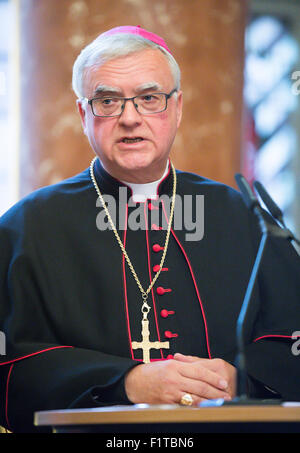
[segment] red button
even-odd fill
[[[165,331],[165,337],[170,339],[171,338],[178,337],[178,334],[177,333],[173,333],[170,331]]]
[[[158,252],[164,250],[164,247],[162,247],[158,244],[154,244],[152,248],[152,249],[154,252]]]
[[[158,265],[153,266],[153,270],[154,272],[158,272],[160,269],[160,265],[156,264]],[[163,271],[168,271],[168,268],[167,267],[163,267],[162,270]]]
[[[162,228],[156,225],[157,224],[152,224],[151,227],[151,229],[157,231],[161,229]]]
[[[151,210],[156,210],[159,208],[157,207],[150,202],[148,205],[148,208]]]
[[[174,356],[170,354],[165,358],[168,360],[175,358],[174,357]]]
[[[159,286],[156,290],[156,291],[158,295],[162,295],[166,293],[167,292],[171,292],[172,290],[172,289],[160,287]]]
[[[163,318],[167,318],[170,314],[171,315],[176,313],[173,311],[169,311],[165,309],[162,309],[160,313]]]

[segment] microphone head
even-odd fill
[[[243,175],[239,173],[235,174],[235,179],[240,190],[244,201],[246,205],[250,210],[254,210],[255,207],[259,207],[260,205],[249,184]]]
[[[267,208],[275,219],[280,220],[283,218],[283,214],[281,210],[269,194],[264,187],[259,181],[255,181],[254,184],[255,189],[262,200],[265,204]]]

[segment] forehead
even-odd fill
[[[100,65],[94,65],[85,69],[83,80],[83,89],[86,97],[90,97],[94,94],[99,86],[108,86],[116,89],[124,94],[129,95],[136,92],[140,87],[149,85],[150,86],[155,84],[163,90],[169,91],[173,88],[174,82],[170,67],[166,58],[160,50],[152,49],[149,49],[133,53],[129,55],[115,58]]]

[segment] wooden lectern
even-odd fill
[[[263,433],[268,432],[300,433],[300,403],[286,403],[281,405],[203,407],[193,408],[174,405],[153,405],[112,406],[101,408],[45,411],[36,413],[34,422],[36,426],[45,427],[52,427],[53,432],[70,433],[85,433],[90,432],[109,433],[201,433],[222,432],[226,433],[241,432]]]

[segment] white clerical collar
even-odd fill
[[[120,181],[122,182],[131,188],[132,192],[132,198],[134,202],[145,202],[147,198],[148,199],[153,199],[157,198],[157,190],[160,183],[160,182],[164,179],[168,172],[169,163],[168,161],[164,172],[161,178],[158,180],[148,183],[142,184],[138,184],[125,181]]]

